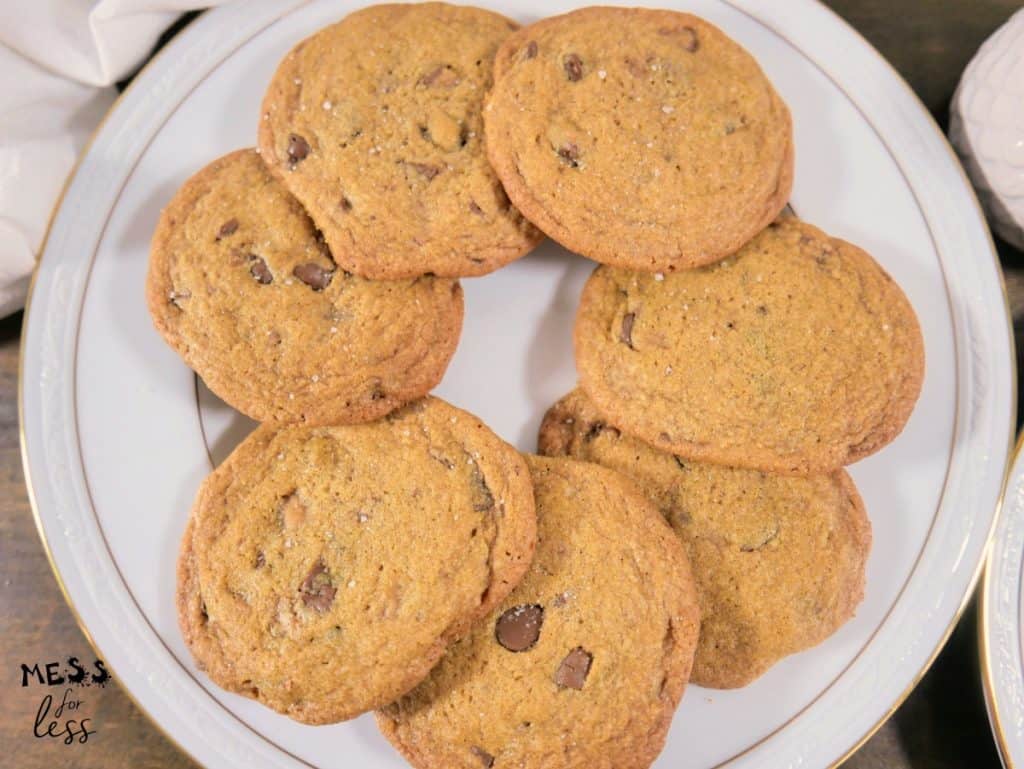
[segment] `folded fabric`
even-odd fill
[[[51,212],[80,151],[117,96],[112,84],[132,73],[151,51],[161,33],[185,11],[220,4],[225,0],[74,0],[8,0],[0,4],[0,111],[0,318],[22,307],[30,276],[40,251]]]

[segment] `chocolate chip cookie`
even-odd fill
[[[688,550],[703,617],[691,681],[704,687],[735,688],[753,681],[781,658],[820,643],[852,617],[864,594],[865,568],[871,542],[870,524],[853,481],[844,470],[810,477],[789,477],[686,460],[625,435],[598,411],[581,390],[574,391],[551,407],[540,429],[539,448],[543,454],[595,462],[631,477],[652,499]]]
[[[924,344],[914,311],[900,288],[865,251],[794,218],[784,218],[767,228],[735,255],[708,267],[662,275],[599,267],[586,283],[575,325],[576,360],[582,388],[622,431],[684,458],[791,474],[826,473],[873,453],[894,439],[906,424],[920,391],[924,369]]]
[[[752,56],[713,25],[690,14],[664,10],[594,7],[543,20],[507,37],[497,55],[494,86],[485,105],[484,117],[488,155],[513,203],[538,227],[568,248],[597,261],[636,270],[667,271],[710,263],[736,251],[780,212],[790,194],[793,172],[793,145],[790,113]]]
[[[221,687],[253,698],[301,722],[316,724],[344,720],[394,700],[419,682],[440,658],[449,642],[498,605],[521,579],[532,557],[536,530],[531,480],[524,460],[476,418],[437,399],[426,398],[371,424],[324,427],[263,425],[253,432],[201,486],[179,559],[177,600],[181,631],[199,666]]]
[[[258,421],[325,423],[359,422],[375,419],[428,392],[440,381],[457,345],[463,316],[463,294],[457,282],[431,277],[389,282],[370,282],[339,269],[314,225],[295,198],[270,175],[254,150],[242,150],[218,159],[187,181],[163,212],[153,240],[146,296],[156,329],[221,399]]]
[[[397,279],[431,273],[445,277],[484,275],[526,254],[543,236],[513,208],[484,154],[481,103],[491,84],[494,55],[500,43],[517,27],[511,20],[481,9],[437,3],[375,6],[357,12],[301,42],[282,60],[264,99],[258,143],[271,170],[304,205],[323,232],[340,267],[372,279]]]
[[[699,624],[697,600],[685,552],[655,508],[626,477],[596,465],[570,460],[527,457],[537,504],[538,542],[534,561],[522,583],[463,640],[455,644],[424,682],[406,696],[377,713],[381,731],[417,769],[536,767],[633,769],[648,766],[658,754],[690,673]]]

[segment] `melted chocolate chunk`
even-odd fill
[[[470,751],[474,756],[480,760],[482,766],[488,769],[494,765],[495,758],[491,754],[476,745],[470,747]]]
[[[450,88],[459,84],[460,79],[455,70],[449,65],[441,65],[436,68],[419,79],[419,84],[429,87],[435,86],[435,85],[446,88]]]
[[[699,47],[699,40],[695,29],[687,25],[682,27],[666,27],[659,30],[659,34],[663,36],[668,36],[677,38],[682,48],[687,51],[692,53],[697,51]]]
[[[561,688],[571,688],[577,690],[582,690],[592,663],[592,655],[581,647],[577,647],[569,652],[560,664],[554,675],[554,682]]]
[[[584,441],[590,441],[592,440],[605,431],[610,431],[615,437],[619,437],[622,433],[617,428],[608,425],[602,421],[596,421],[591,424],[587,432],[584,436]]]
[[[249,254],[250,268],[250,273],[257,282],[263,285],[270,284],[273,280],[273,275],[270,270],[264,259],[254,254]]]
[[[331,606],[337,591],[331,582],[326,566],[321,557],[313,566],[299,589],[304,605],[320,613],[326,612]]]
[[[289,142],[287,152],[291,167],[293,167],[303,160],[309,155],[311,148],[308,142],[302,137],[293,133],[289,138]]]
[[[579,147],[575,143],[569,142],[558,149],[557,153],[562,160],[573,168],[579,168]]]
[[[631,349],[635,349],[632,340],[632,332],[636,316],[635,313],[627,313],[623,316],[620,333],[620,341],[628,345]]]
[[[239,224],[237,218],[231,218],[222,224],[218,231],[217,238],[218,241],[233,234],[238,230]]]
[[[333,277],[334,271],[326,269],[315,263],[308,263],[294,267],[293,275],[302,282],[310,287],[315,291],[321,291],[329,285]]]
[[[442,170],[439,166],[431,164],[415,162],[410,162],[409,165],[429,181],[433,180]]]
[[[563,67],[569,81],[574,82],[581,80],[583,75],[583,63],[581,58],[575,53],[571,53],[566,56],[563,61]]]
[[[477,469],[473,475],[473,494],[474,504],[473,509],[477,512],[484,512],[493,509],[495,502],[493,495],[482,473]]]
[[[542,605],[519,605],[507,610],[498,618],[495,628],[496,639],[502,647],[513,652],[522,652],[531,649],[538,641],[543,620],[544,612]]]

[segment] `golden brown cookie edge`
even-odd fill
[[[314,218],[316,224],[323,234],[338,265],[348,271],[368,279],[379,280],[411,279],[429,273],[442,278],[454,279],[487,275],[529,254],[546,238],[544,232],[534,226],[528,236],[515,246],[496,247],[474,254],[483,261],[450,268],[443,264],[431,265],[427,268],[382,265],[370,253],[360,252],[342,227]],[[281,103],[288,104],[294,100],[297,55],[310,39],[358,14],[382,12],[395,9],[407,10],[411,4],[388,3],[362,8],[315,32],[295,45],[281,60],[262,99],[257,131],[257,143],[260,153],[272,175],[309,211],[316,197],[301,185],[292,184],[287,168],[289,162],[276,153],[277,142],[272,120],[263,119]],[[467,6],[454,6],[440,1],[415,4],[418,9],[435,6],[457,7],[465,11],[479,12],[502,19],[518,28],[518,23],[494,11]]]
[[[173,231],[184,220],[218,174],[241,157],[254,151],[249,147],[233,151],[210,162],[185,181],[161,213],[151,243],[145,290],[147,305],[154,327],[166,342],[218,397],[253,420],[280,424],[301,423],[310,425],[351,424],[373,421],[424,396],[440,383],[458,346],[464,318],[464,292],[457,280],[452,282],[452,305],[449,312],[439,315],[441,326],[440,341],[428,349],[428,358],[433,360],[418,380],[409,381],[405,386],[385,393],[376,400],[361,400],[346,406],[334,402],[345,397],[325,398],[321,408],[293,413],[282,407],[286,404],[237,386],[237,378],[205,359],[201,351],[194,351],[171,324],[168,296],[173,287],[169,278],[172,256],[170,245]]]
[[[762,75],[769,86],[773,103],[786,123],[789,140],[779,164],[776,189],[765,202],[762,216],[742,227],[725,244],[715,251],[674,256],[670,254],[650,256],[645,260],[636,260],[623,255],[616,243],[604,240],[591,241],[587,235],[564,225],[556,213],[549,211],[531,192],[510,154],[503,151],[501,137],[493,126],[491,103],[500,79],[505,75],[524,38],[535,32],[560,23],[567,17],[583,18],[596,15],[631,16],[640,13],[666,16],[667,20],[678,21],[682,18],[712,29],[747,51],[715,25],[694,14],[664,9],[593,6],[546,18],[513,32],[501,45],[495,58],[494,83],[484,102],[483,112],[487,156],[513,205],[545,234],[569,250],[603,264],[645,272],[666,272],[703,266],[720,260],[736,252],[780,214],[789,200],[793,184],[795,157],[791,113],[762,69]]]

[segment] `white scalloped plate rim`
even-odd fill
[[[232,55],[276,23],[301,27],[303,16],[361,5],[340,0],[260,0],[217,8],[197,20],[145,69],[99,129],[68,186],[50,227],[24,323],[19,399],[24,465],[34,512],[55,573],[81,624],[129,694],[166,734],[200,763],[218,767],[315,765],[297,755],[327,740],[387,766],[402,766],[362,720],[321,732],[294,724],[201,682],[171,632],[161,637],[139,605],[152,605],[152,595],[166,590],[166,558],[152,565],[161,578],[126,581],[115,558],[130,558],[131,536],[174,538],[177,521],[152,534],[149,519],[123,516],[114,531],[100,526],[108,505],[95,506],[121,468],[85,466],[118,440],[94,421],[111,415],[103,388],[119,393],[125,376],[140,376],[139,371],[104,371],[102,354],[127,355],[79,332],[83,317],[92,312],[94,328],[134,326],[141,301],[110,294],[121,273],[142,274],[144,263],[109,264],[110,256],[135,255],[139,246],[129,237],[112,245],[104,242],[107,224],[130,215],[116,206],[155,137],[207,75],[232,64]],[[911,295],[926,326],[932,301],[944,302],[952,333],[947,345],[925,337],[930,359],[951,356],[950,370],[929,371],[925,386],[949,390],[955,416],[916,414],[905,434],[887,450],[852,469],[859,480],[887,477],[897,498],[902,476],[884,468],[887,458],[930,457],[929,446],[911,446],[914,435],[929,435],[925,422],[949,422],[950,448],[944,483],[932,490],[939,502],[913,561],[899,565],[909,573],[877,627],[866,629],[859,618],[820,649],[785,661],[748,695],[773,706],[770,691],[786,675],[814,679],[814,664],[836,667],[838,675],[782,725],[737,748],[728,766],[822,767],[835,765],[866,739],[909,693],[945,642],[975,583],[996,516],[1014,424],[1016,388],[1009,316],[995,253],[976,201],[945,139],[907,86],[872,48],[825,7],[808,0],[786,4],[786,9],[761,7],[753,0],[696,0],[663,5],[701,11],[755,51],[776,51],[780,59],[803,61],[821,88],[822,110],[864,121],[888,159],[875,170],[880,179],[903,178],[933,245],[946,296],[924,296],[906,265],[881,259]],[[181,410],[186,373],[173,368],[165,350],[147,347],[172,383],[145,382],[139,403],[157,404],[160,431],[146,448],[132,447],[144,462],[178,441],[194,444],[205,417]],[[483,313],[480,298],[497,283],[516,290],[550,268],[563,269],[567,284],[578,287],[580,266],[552,247],[545,261],[529,258],[467,289],[468,309]],[[793,204],[817,223],[829,224],[828,208],[820,193],[800,199],[801,179],[817,172],[800,153],[818,139],[797,122],[798,172]],[[461,358],[463,347],[480,356],[487,347],[468,332],[440,392],[460,405],[459,394],[473,398]],[[690,689],[683,708],[743,707],[745,695]],[[677,743],[688,727],[678,718],[659,766],[694,766]],[[526,21],[547,3],[482,2]],[[538,416],[511,418],[485,405],[481,414],[504,433]],[[808,114],[804,94],[784,92],[795,113]],[[847,180],[840,173],[834,191],[836,209],[843,207]],[[761,55],[762,64],[775,79],[788,66]],[[856,158],[836,166],[852,180],[861,172]],[[153,332],[131,328],[125,338],[151,344]],[[213,125],[213,146],[237,128]],[[81,256],[88,245],[106,256],[95,264]],[[94,270],[101,279],[85,302]],[[125,488],[133,487],[133,472],[124,472]],[[117,318],[97,317],[97,305]],[[155,620],[166,632],[167,616]],[[556,385],[566,387],[563,370]]]
[[[1024,437],[1018,441],[1006,484],[1005,493],[985,570],[980,595],[980,608],[978,620],[981,671],[989,720],[1004,766],[1010,769],[1024,766]]]

